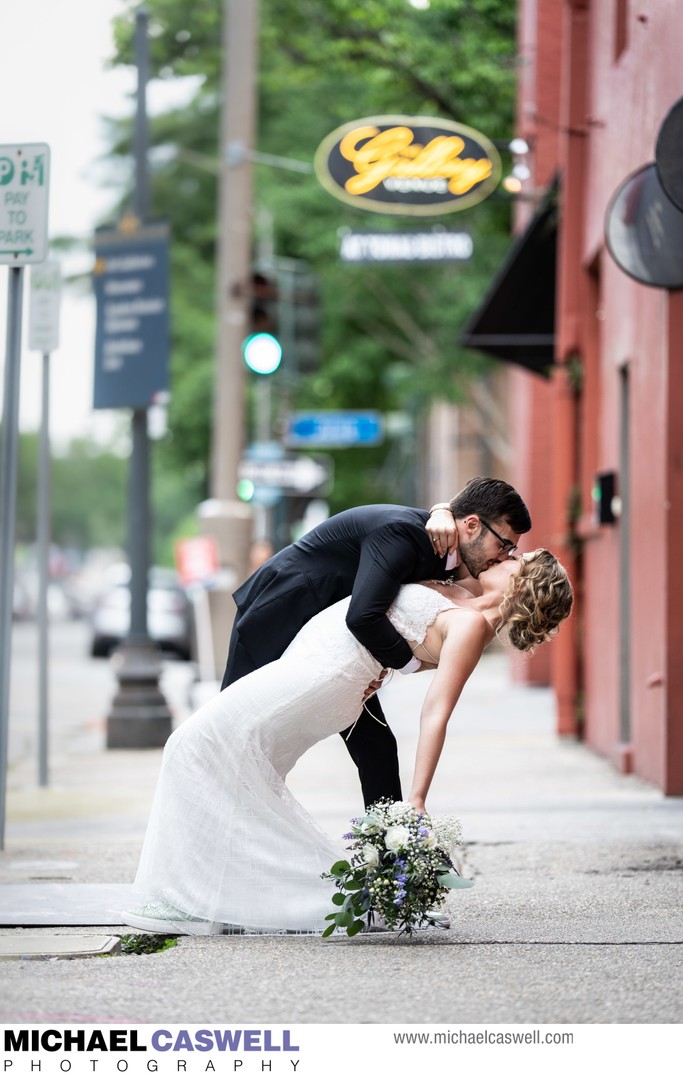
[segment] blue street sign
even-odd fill
[[[296,412],[290,419],[284,442],[290,447],[339,447],[370,446],[380,444],[383,440],[384,432],[382,415],[375,411],[324,411],[320,412]]]
[[[94,286],[97,310],[97,323],[95,349],[94,408],[147,408],[168,388],[169,324],[169,227],[163,223],[142,225],[135,218],[125,217],[118,228],[97,229],[95,240]]]

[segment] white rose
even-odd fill
[[[437,839],[432,831],[423,838],[424,845],[429,849],[434,849],[437,845]]]
[[[362,854],[363,862],[367,867],[374,868],[378,866],[379,862],[379,854],[375,846],[370,844],[363,845]]]
[[[410,833],[407,827],[398,825],[388,828],[385,837],[385,845],[389,851],[398,851],[403,848],[408,844],[410,837]]]

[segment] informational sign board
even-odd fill
[[[117,228],[98,229],[95,240],[94,286],[97,310],[95,351],[94,408],[146,408],[168,391],[169,325],[169,230],[165,223],[143,225],[134,218],[124,218]]]
[[[174,547],[174,555],[179,578],[183,586],[188,586],[192,584],[209,580],[216,575],[220,567],[217,544],[212,536],[204,535],[178,540]]]
[[[455,232],[442,229],[423,232],[362,232],[346,230],[342,233],[340,243],[340,256],[342,261],[349,263],[387,262],[396,263],[434,262],[468,260],[473,254],[473,239],[467,232]]]
[[[60,309],[61,301],[61,271],[59,263],[55,261],[47,261],[32,267],[30,277],[29,330],[28,343],[29,349],[48,354],[59,348]]]
[[[48,145],[43,143],[0,145],[0,263],[17,267],[44,261],[47,253],[50,152]]]
[[[320,447],[337,448],[359,446],[366,447],[379,444],[383,441],[384,429],[382,414],[375,411],[330,411],[316,412],[296,412],[290,419],[285,437],[285,443],[290,447]]]

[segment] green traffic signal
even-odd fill
[[[278,340],[269,333],[260,332],[251,335],[246,338],[242,346],[244,359],[248,367],[257,374],[264,375],[272,374],[279,367],[282,356],[282,348]]]

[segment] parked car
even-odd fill
[[[149,570],[147,604],[147,627],[149,637],[164,651],[173,653],[184,660],[190,660],[192,647],[192,608],[190,600],[179,582],[175,570],[154,566]],[[130,625],[130,594],[129,583],[130,573],[128,565],[114,565],[108,571],[108,584],[96,601],[90,617],[92,631],[90,649],[92,657],[108,657],[128,636]]]

